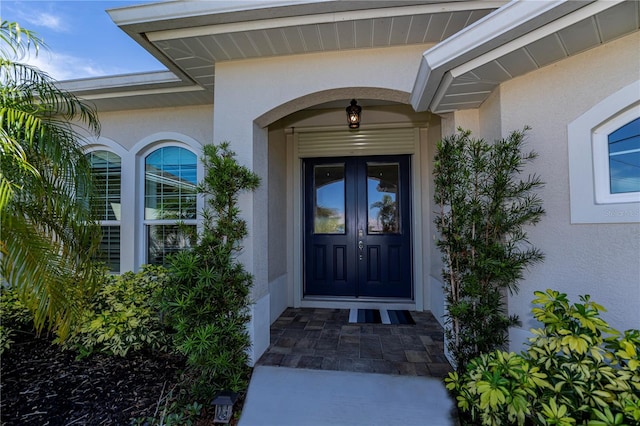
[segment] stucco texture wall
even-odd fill
[[[100,113],[100,119],[102,127],[101,136],[112,140],[118,143],[128,150],[140,141],[152,135],[167,132],[179,133],[194,139],[204,145],[213,142],[213,126],[212,122],[213,112],[213,105],[202,106],[138,110]]]
[[[502,85],[499,94],[501,129],[503,136],[526,125],[531,126],[527,147],[539,152],[539,157],[525,173],[538,173],[547,184],[541,192],[547,214],[538,225],[528,229],[530,241],[547,255],[544,263],[535,266],[528,272],[518,294],[509,299],[509,310],[523,318],[523,328],[512,333],[512,344],[516,345],[527,336],[526,330],[536,325],[530,314],[533,291],[551,288],[567,293],[573,301],[578,301],[578,295],[590,294],[592,299],[609,309],[603,317],[618,329],[640,328],[640,225],[628,223],[612,224],[571,224],[567,125],[600,101],[639,78],[640,50],[640,33],[636,33],[515,79]],[[494,116],[493,111],[487,111],[487,117]]]
[[[269,132],[268,158],[269,194],[268,199],[269,245],[269,252],[275,254],[269,257],[268,270],[268,279],[270,283],[287,272],[286,252],[287,244],[287,175],[287,163],[285,135],[281,128]]]

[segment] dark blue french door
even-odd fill
[[[305,212],[304,221],[304,258],[305,296],[334,296],[352,298],[412,298],[412,280],[410,222],[410,155],[395,156],[345,157],[308,159],[304,161]]]

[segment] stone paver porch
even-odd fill
[[[288,308],[271,326],[271,345],[258,361],[257,365],[327,370],[376,373],[415,376],[443,377],[452,370],[444,355],[443,348],[443,329],[430,312],[410,312],[416,325],[355,324],[349,322],[349,309]]]

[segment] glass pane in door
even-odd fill
[[[333,164],[331,165],[320,165],[314,166],[314,233],[319,234],[345,234],[345,168],[344,164]]]
[[[368,233],[372,234],[391,233],[398,233],[400,230],[398,201],[399,179],[399,163],[393,163],[383,164],[377,163],[367,163],[367,175]]]

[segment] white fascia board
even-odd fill
[[[287,6],[331,1],[333,0],[266,0],[262,1],[250,0],[209,0],[205,1],[171,1],[137,5],[108,9],[107,12],[118,26],[123,26],[148,22],[213,14],[218,14]]]
[[[592,1],[551,0],[547,1],[522,1],[514,0],[430,49],[424,53],[410,99],[411,104],[416,111],[424,111],[429,108],[444,75],[448,71],[531,31],[570,12],[588,5]]]
[[[125,74],[121,75],[102,77],[61,81],[59,85],[66,90],[74,91],[95,90],[100,90],[113,88],[132,87],[144,85],[184,84],[184,82],[173,73],[168,71],[161,71],[157,72],[152,72]]]
[[[456,78],[464,74],[514,51],[524,47],[547,36],[563,29],[577,22],[595,15],[626,0],[607,0],[592,3],[574,12],[564,16],[542,27],[536,29],[518,38],[500,46],[488,52],[446,72],[440,82],[437,90],[429,104],[429,109],[433,112],[440,112],[439,107],[440,104],[450,86]]]
[[[219,24],[177,29],[156,31],[147,33],[147,37],[151,42],[238,32],[290,27],[301,25],[309,25],[380,18],[451,12],[490,9],[497,8],[505,4],[505,0],[490,1],[486,0],[477,0],[475,1],[458,1],[442,3],[433,3],[411,6],[375,8],[376,4],[371,2],[373,8],[339,12],[321,13],[248,21],[223,23]]]
[[[71,80],[57,83],[61,89],[74,93],[81,94],[82,98],[88,100],[97,100],[151,95],[196,92],[206,91],[206,89],[192,83],[184,81],[171,72],[167,72],[142,73],[86,79]]]
[[[192,86],[184,87],[155,88],[134,90],[123,90],[90,95],[82,95],[82,99],[89,100],[98,100],[116,98],[131,97],[151,95],[180,93],[205,91],[207,89],[197,86]]]

